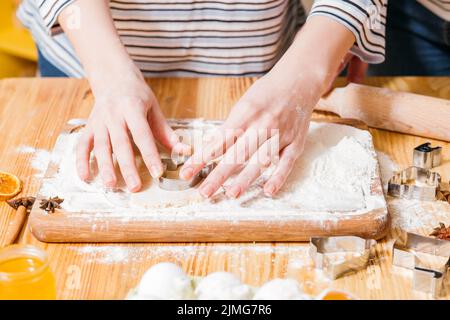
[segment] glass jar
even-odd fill
[[[13,300],[33,300],[42,299],[49,300],[56,299],[56,285],[54,276],[49,267],[48,256],[43,250],[30,245],[12,245],[0,250],[0,300],[4,300],[8,299]]]

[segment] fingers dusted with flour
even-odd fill
[[[94,136],[91,130],[87,126],[78,142],[76,150],[76,166],[78,175],[80,179],[85,181],[89,179],[90,175],[90,154],[93,148]]]
[[[273,173],[264,186],[264,193],[268,196],[273,196],[279,191],[286,181],[294,166],[295,162],[302,153],[302,144],[298,143],[292,143],[283,149],[280,155],[278,163]]]
[[[151,109],[148,115],[148,121],[150,124],[151,129],[156,140],[162,144],[167,150],[171,150],[173,154],[190,155],[192,151],[190,146],[181,142],[179,137],[169,125],[163,114],[159,105],[158,101],[155,100],[156,107]]]
[[[227,188],[227,197],[236,198],[243,194],[260,175],[272,164],[278,162],[279,142],[279,135],[275,135],[267,140],[253,155],[243,169],[232,182],[231,186]]]
[[[113,153],[115,154],[120,170],[127,186],[130,191],[134,192],[139,190],[141,186],[141,181],[139,177],[136,165],[135,158],[131,141],[127,131],[127,127],[125,122],[116,122],[109,129],[111,140]]]
[[[111,143],[108,131],[105,126],[100,126],[95,129],[96,132],[94,136],[94,154],[98,164],[99,170],[100,175],[106,187],[113,187],[116,185],[117,179],[115,172],[114,167],[112,156],[112,150]]]
[[[259,139],[257,130],[250,129],[240,136],[232,146],[228,148],[222,159],[214,170],[213,170],[200,187],[200,191],[201,195],[207,198],[213,195],[236,170],[240,166],[246,162],[256,151],[259,148],[258,143]],[[230,133],[228,136],[233,135],[232,133],[235,129],[229,129]],[[238,136],[235,133],[234,136]]]
[[[158,178],[163,174],[163,169],[152,131],[148,122],[146,113],[147,111],[145,105],[141,104],[138,102],[136,107],[141,110],[137,112],[125,115],[132,137],[141,154],[143,160],[150,173],[153,178]]]
[[[180,173],[180,178],[187,180],[191,179],[195,175],[209,162],[223,155],[227,149],[227,145],[231,145],[239,136],[244,131],[240,130],[231,130],[224,125],[222,127],[216,130],[206,133],[204,137],[201,145],[188,160],[183,166]]]

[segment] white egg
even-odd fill
[[[226,272],[216,272],[208,275],[200,281],[195,291],[198,300],[244,300],[251,299],[251,290],[249,286],[242,284],[238,278],[233,274]]]
[[[258,289],[254,296],[253,300],[310,300],[311,298],[300,290],[298,283],[292,279],[275,279],[266,283]]]
[[[194,299],[194,292],[191,279],[187,276],[179,266],[171,263],[160,263],[153,266],[148,270],[144,274],[139,285],[137,295],[139,297],[151,299]]]

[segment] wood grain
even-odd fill
[[[214,271],[223,270],[235,273],[245,282],[252,285],[258,285],[272,278],[289,276],[298,279],[309,292],[315,293],[326,287],[346,290],[361,298],[368,299],[420,299],[429,297],[417,292],[411,291],[412,283],[409,272],[393,268],[390,263],[392,240],[399,230],[392,230],[388,236],[376,246],[375,257],[367,269],[332,282],[325,281],[311,266],[307,254],[307,245],[299,243],[270,243],[264,244],[238,243],[114,244],[103,245],[79,244],[47,244],[37,241],[28,230],[24,229],[20,241],[38,246],[46,250],[51,260],[51,266],[57,278],[58,299],[122,299],[138,282],[141,276],[149,266],[162,261],[178,262],[190,275],[204,275]],[[31,166],[32,154],[18,152],[17,148],[23,145],[51,151],[58,134],[69,118],[87,118],[93,102],[87,83],[81,80],[39,79],[10,79],[0,81],[0,131],[2,135],[0,142],[0,170],[16,173],[24,182],[23,195],[33,195],[37,192],[40,182]],[[234,79],[153,79],[148,81],[156,93],[166,115],[170,117],[193,117],[222,118],[226,116],[230,108],[254,79],[240,78]],[[367,84],[450,99],[450,78],[369,78]],[[376,149],[387,154],[401,166],[410,166],[412,149],[419,144],[430,140],[413,136],[371,129]],[[435,144],[443,146],[443,164],[438,169],[446,182],[450,177],[450,152],[448,143],[431,140]],[[0,240],[4,239],[6,227],[14,214],[14,210],[2,202],[0,208]],[[450,224],[450,214],[445,217],[427,218],[433,223],[439,219]],[[431,225],[414,231],[426,234],[431,230]],[[332,117],[321,112],[320,116]],[[343,85],[342,79],[337,83]]]
[[[28,209],[24,206],[20,206],[13,215],[13,217],[10,221],[6,229],[4,238],[0,246],[0,248],[5,247],[14,243],[18,237],[22,230],[26,222],[28,213]]]
[[[323,214],[323,218],[318,219],[319,213],[309,212],[302,214],[267,209],[263,218],[247,218],[220,219],[214,218],[218,212],[204,212],[202,217],[193,217],[189,219],[178,219],[169,214],[160,213],[157,220],[150,207],[146,214],[137,214],[130,218],[126,213],[110,214],[100,211],[90,211],[89,207],[79,212],[71,212],[60,209],[50,215],[38,207],[40,202],[44,197],[39,191],[35,204],[31,210],[29,222],[30,230],[38,240],[46,242],[188,242],[237,242],[308,241],[311,236],[353,235],[365,238],[380,239],[386,235],[389,219],[378,169],[371,180],[371,196],[378,198],[375,202],[385,204],[377,209],[367,210],[358,214],[351,212],[332,212]],[[368,130],[367,126],[358,120],[346,119],[319,119],[319,122],[339,123]],[[60,164],[51,162],[44,177],[44,181],[49,181],[58,173]],[[61,135],[68,135],[80,126],[74,125],[67,125]],[[54,149],[64,150],[64,140],[58,140]],[[92,217],[102,215],[103,219],[96,219],[94,229]],[[179,213],[184,214],[183,208],[179,208]]]
[[[448,119],[450,119],[450,100],[442,99],[404,92],[398,92],[384,88],[379,88],[356,84],[350,84],[342,88],[338,88],[332,91],[325,97],[320,100],[316,109],[335,113],[341,117],[346,118],[358,119],[366,123],[371,127],[443,140],[450,141],[450,132],[448,129]],[[433,109],[433,113],[428,111]]]

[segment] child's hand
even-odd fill
[[[84,180],[89,179],[89,160],[90,152],[93,151],[97,161],[101,177],[106,187],[114,187],[117,181],[113,163],[112,153],[114,153],[127,186],[131,192],[139,191],[142,183],[137,170],[132,140],[136,144],[148,169],[153,177],[157,178],[162,174],[163,170],[158,151],[155,143],[155,139],[170,150],[174,148],[184,153],[189,152],[189,147],[178,143],[178,137],[168,125],[161,111],[155,96],[138,71],[127,76],[123,74],[119,81],[105,81],[107,86],[94,86],[95,104],[77,147],[77,169],[79,177]]]
[[[201,150],[195,152],[182,169],[181,176],[186,179],[197,173],[204,165],[217,156],[224,153],[224,156],[218,165],[208,176],[200,187],[200,193],[205,197],[209,197],[215,193],[231,175],[240,170],[245,161],[249,160],[227,190],[227,195],[234,198],[240,196],[271,163],[276,163],[276,169],[264,186],[265,194],[272,196],[282,187],[293,167],[294,163],[303,150],[312,109],[300,106],[299,96],[296,88],[285,84],[294,83],[270,74],[256,81],[234,107],[222,128],[220,134],[209,142],[204,143]]]

